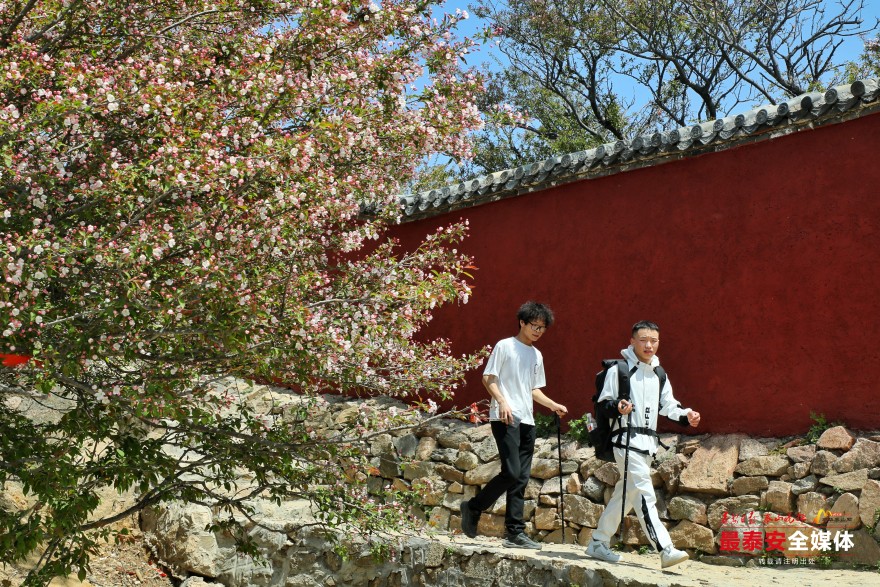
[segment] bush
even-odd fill
[[[587,418],[592,416],[589,411],[579,418],[574,420],[570,421],[569,425],[568,436],[577,441],[583,443],[589,443],[588,423]]]

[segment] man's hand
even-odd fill
[[[620,400],[617,405],[619,413],[623,415],[628,415],[633,409],[633,405],[630,401],[626,400]]]
[[[561,404],[556,403],[551,409],[554,412],[559,416],[561,417],[567,415],[568,412],[567,407]]]
[[[513,418],[512,411],[507,403],[508,402],[499,402],[499,417],[501,421],[508,425],[513,425]]]
[[[691,427],[698,427],[700,420],[700,415],[698,412],[691,410],[687,415],[688,421]]]

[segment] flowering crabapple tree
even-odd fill
[[[363,465],[363,440],[387,427],[411,424],[414,411],[355,419],[348,433],[332,438],[304,425],[323,392],[372,393],[418,401],[448,397],[480,355],[456,356],[446,342],[419,335],[437,304],[467,302],[470,260],[454,248],[467,231],[462,223],[429,235],[418,247],[402,250],[382,235],[399,214],[396,196],[428,154],[468,155],[466,134],[480,124],[474,101],[483,81],[461,64],[472,43],[452,35],[464,12],[433,19],[431,0],[303,0],[121,1],[113,0],[0,0],[0,353],[31,359],[0,370],[0,489],[17,484],[29,501],[23,509],[0,508],[0,561],[13,562],[38,554],[27,584],[44,584],[53,576],[85,571],[98,540],[110,535],[109,524],[146,507],[171,499],[211,504],[220,511],[247,515],[250,497],[310,499],[324,523],[369,532],[400,526],[407,509],[384,507],[355,474],[343,483],[336,462]],[[227,376],[283,382],[313,401],[299,417],[281,419],[275,411],[259,411],[232,392],[217,392],[211,382]],[[109,517],[94,517],[100,491],[108,488],[135,493],[130,507]],[[17,407],[26,400],[56,407],[55,418],[27,419]],[[218,525],[235,534],[232,521]]]

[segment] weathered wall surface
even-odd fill
[[[545,356],[549,395],[565,403],[578,415],[588,408],[593,378],[602,358],[615,357],[628,342],[630,326],[639,319],[652,319],[662,326],[660,355],[679,400],[703,413],[702,432],[781,436],[803,432],[811,425],[811,411],[861,430],[880,426],[880,399],[873,374],[880,370],[880,354],[869,339],[877,326],[875,295],[880,288],[880,200],[877,187],[880,183],[880,114],[872,115],[700,156],[586,180],[401,225],[394,232],[409,246],[434,228],[466,217],[472,233],[461,248],[476,258],[475,293],[467,305],[440,309],[429,333],[451,339],[456,351],[467,352],[516,333],[515,309],[526,299],[545,300],[555,311],[558,322],[538,343]],[[475,371],[456,401],[461,405],[486,396]]]

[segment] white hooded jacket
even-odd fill
[[[671,382],[667,379],[660,397],[660,379],[653,369],[660,364],[658,356],[652,356],[650,364],[640,362],[631,345],[620,352],[626,360],[630,371],[636,366],[636,370],[630,376],[630,400],[634,406],[631,415],[631,426],[646,428],[657,431],[658,401],[659,398],[659,414],[678,422],[690,412],[690,408],[682,408],[673,395]],[[599,398],[600,402],[618,399],[618,386],[617,363],[608,369],[603,388]],[[658,446],[656,437],[644,434],[632,433],[629,447],[655,455]],[[622,415],[621,419],[624,429],[627,425],[627,417]],[[625,444],[626,433],[624,432],[620,443]]]

